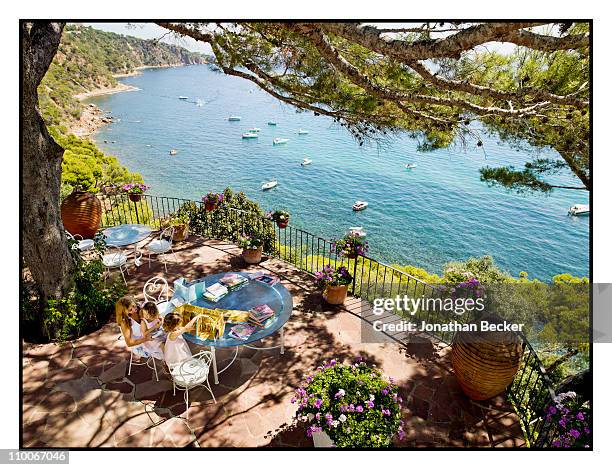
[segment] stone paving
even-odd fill
[[[151,369],[144,366],[133,367],[131,375],[127,375],[129,352],[114,321],[91,334],[65,344],[23,345],[23,447],[299,447],[312,447],[312,441],[292,419],[296,408],[290,401],[293,389],[322,362],[334,358],[348,361],[360,355],[370,364],[375,364],[397,381],[406,405],[407,438],[396,445],[407,447],[516,447],[525,446],[517,417],[502,397],[484,402],[471,402],[461,391],[451,370],[447,347],[426,341],[396,341],[385,338],[373,343],[361,318],[367,306],[358,299],[349,298],[344,307],[331,307],[324,303],[307,275],[277,259],[264,259],[259,266],[247,266],[239,256],[240,250],[233,245],[192,236],[189,240],[175,244],[178,262],[168,264],[168,273],[156,259],[149,268],[146,262],[128,277],[129,292],[141,298],[144,282],[155,275],[163,275],[171,282],[181,276],[191,279],[222,271],[268,271],[279,275],[294,298],[294,313],[285,327],[285,354],[280,356],[279,350],[257,351],[241,347],[237,361],[220,376],[220,385],[211,384],[217,400],[216,405],[204,389],[196,389],[190,393],[189,420],[186,416],[182,392],[172,393],[172,384],[160,365],[160,381],[156,381]],[[220,368],[229,361],[231,351],[217,351]],[[264,346],[272,346],[278,336],[265,340]]]

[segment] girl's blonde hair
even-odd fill
[[[129,311],[131,307],[138,306],[133,297],[129,296],[124,296],[117,301],[115,305],[115,309],[116,321],[119,326],[129,326]]]
[[[170,333],[176,329],[180,325],[182,321],[182,316],[175,312],[167,314],[164,318],[162,328],[166,333]]]

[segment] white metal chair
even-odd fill
[[[85,239],[79,234],[72,235],[70,232],[66,230],[65,232],[68,238],[73,240],[77,242],[73,247],[77,249],[82,253],[89,251],[93,249],[95,244],[93,239]]]
[[[155,358],[146,351],[142,345],[138,345],[130,348],[130,359],[128,369],[128,377],[131,373],[132,365],[137,366],[145,365],[150,368],[154,370],[156,381],[160,382],[159,381]],[[139,361],[137,362],[133,361],[135,356]],[[146,359],[146,360],[141,362],[142,359]]]
[[[119,247],[112,245],[106,245],[107,251],[102,257],[102,262],[106,269],[105,274],[105,283],[106,279],[110,273],[111,269],[119,269],[125,284],[127,287],[127,282],[124,273],[128,271],[128,267],[127,263],[128,259],[128,255]]]
[[[184,395],[186,406],[186,418],[189,419],[188,413],[189,407],[189,390],[194,388],[200,386],[208,390],[216,404],[216,400],[208,379],[210,367],[213,357],[211,351],[201,351],[190,358],[176,365],[170,367],[171,376],[173,381],[173,395],[175,395],[177,388],[184,391]]]
[[[149,252],[149,268],[151,263],[151,254],[155,254],[162,257],[164,265],[165,272],[167,272],[167,263],[165,255],[169,250],[173,254],[175,261],[177,261],[176,256],[174,252],[172,247],[174,232],[174,227],[171,226],[161,231],[158,238],[154,240],[147,245],[147,248]]]
[[[152,301],[157,305],[158,309],[162,316],[165,316],[167,308],[169,304],[169,300],[172,296],[172,291],[169,287],[167,280],[160,276],[155,276],[147,281],[144,286],[143,291],[145,302]]]

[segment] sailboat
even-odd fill
[[[264,190],[268,190],[274,188],[278,183],[275,177],[273,180],[266,182],[262,185],[261,189]]]

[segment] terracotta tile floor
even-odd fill
[[[326,306],[307,275],[276,259],[264,259],[259,266],[247,266],[238,255],[240,250],[232,245],[193,236],[187,241],[175,244],[178,263],[169,263],[167,274],[159,262],[145,263],[128,277],[129,291],[141,298],[144,282],[153,275],[162,274],[171,282],[181,276],[192,279],[216,272],[233,270],[270,271],[279,275],[294,297],[294,313],[285,328],[286,353],[281,356],[278,350],[262,351],[241,348],[237,361],[220,376],[220,384],[212,386],[218,402],[214,404],[206,391],[197,389],[190,394],[189,420],[185,420],[185,407],[181,391],[173,397],[171,381],[162,373],[158,383],[148,367],[133,367],[131,375],[127,375],[128,351],[120,338],[117,325],[111,322],[98,331],[66,344],[23,345],[23,447],[147,447],[151,446],[182,447],[288,446],[312,447],[312,440],[305,437],[305,431],[291,422],[296,406],[290,403],[292,392],[302,379],[324,361],[334,358],[348,361],[359,355],[380,367],[399,384],[406,404],[407,438],[397,445],[411,447],[524,446],[518,419],[502,397],[482,403],[473,403],[463,395],[450,368],[447,347],[429,342],[397,341],[376,335],[359,316],[369,308],[357,299],[349,298],[344,309]],[[217,352],[220,367],[229,360],[230,350]],[[271,345],[277,337],[266,341]]]

